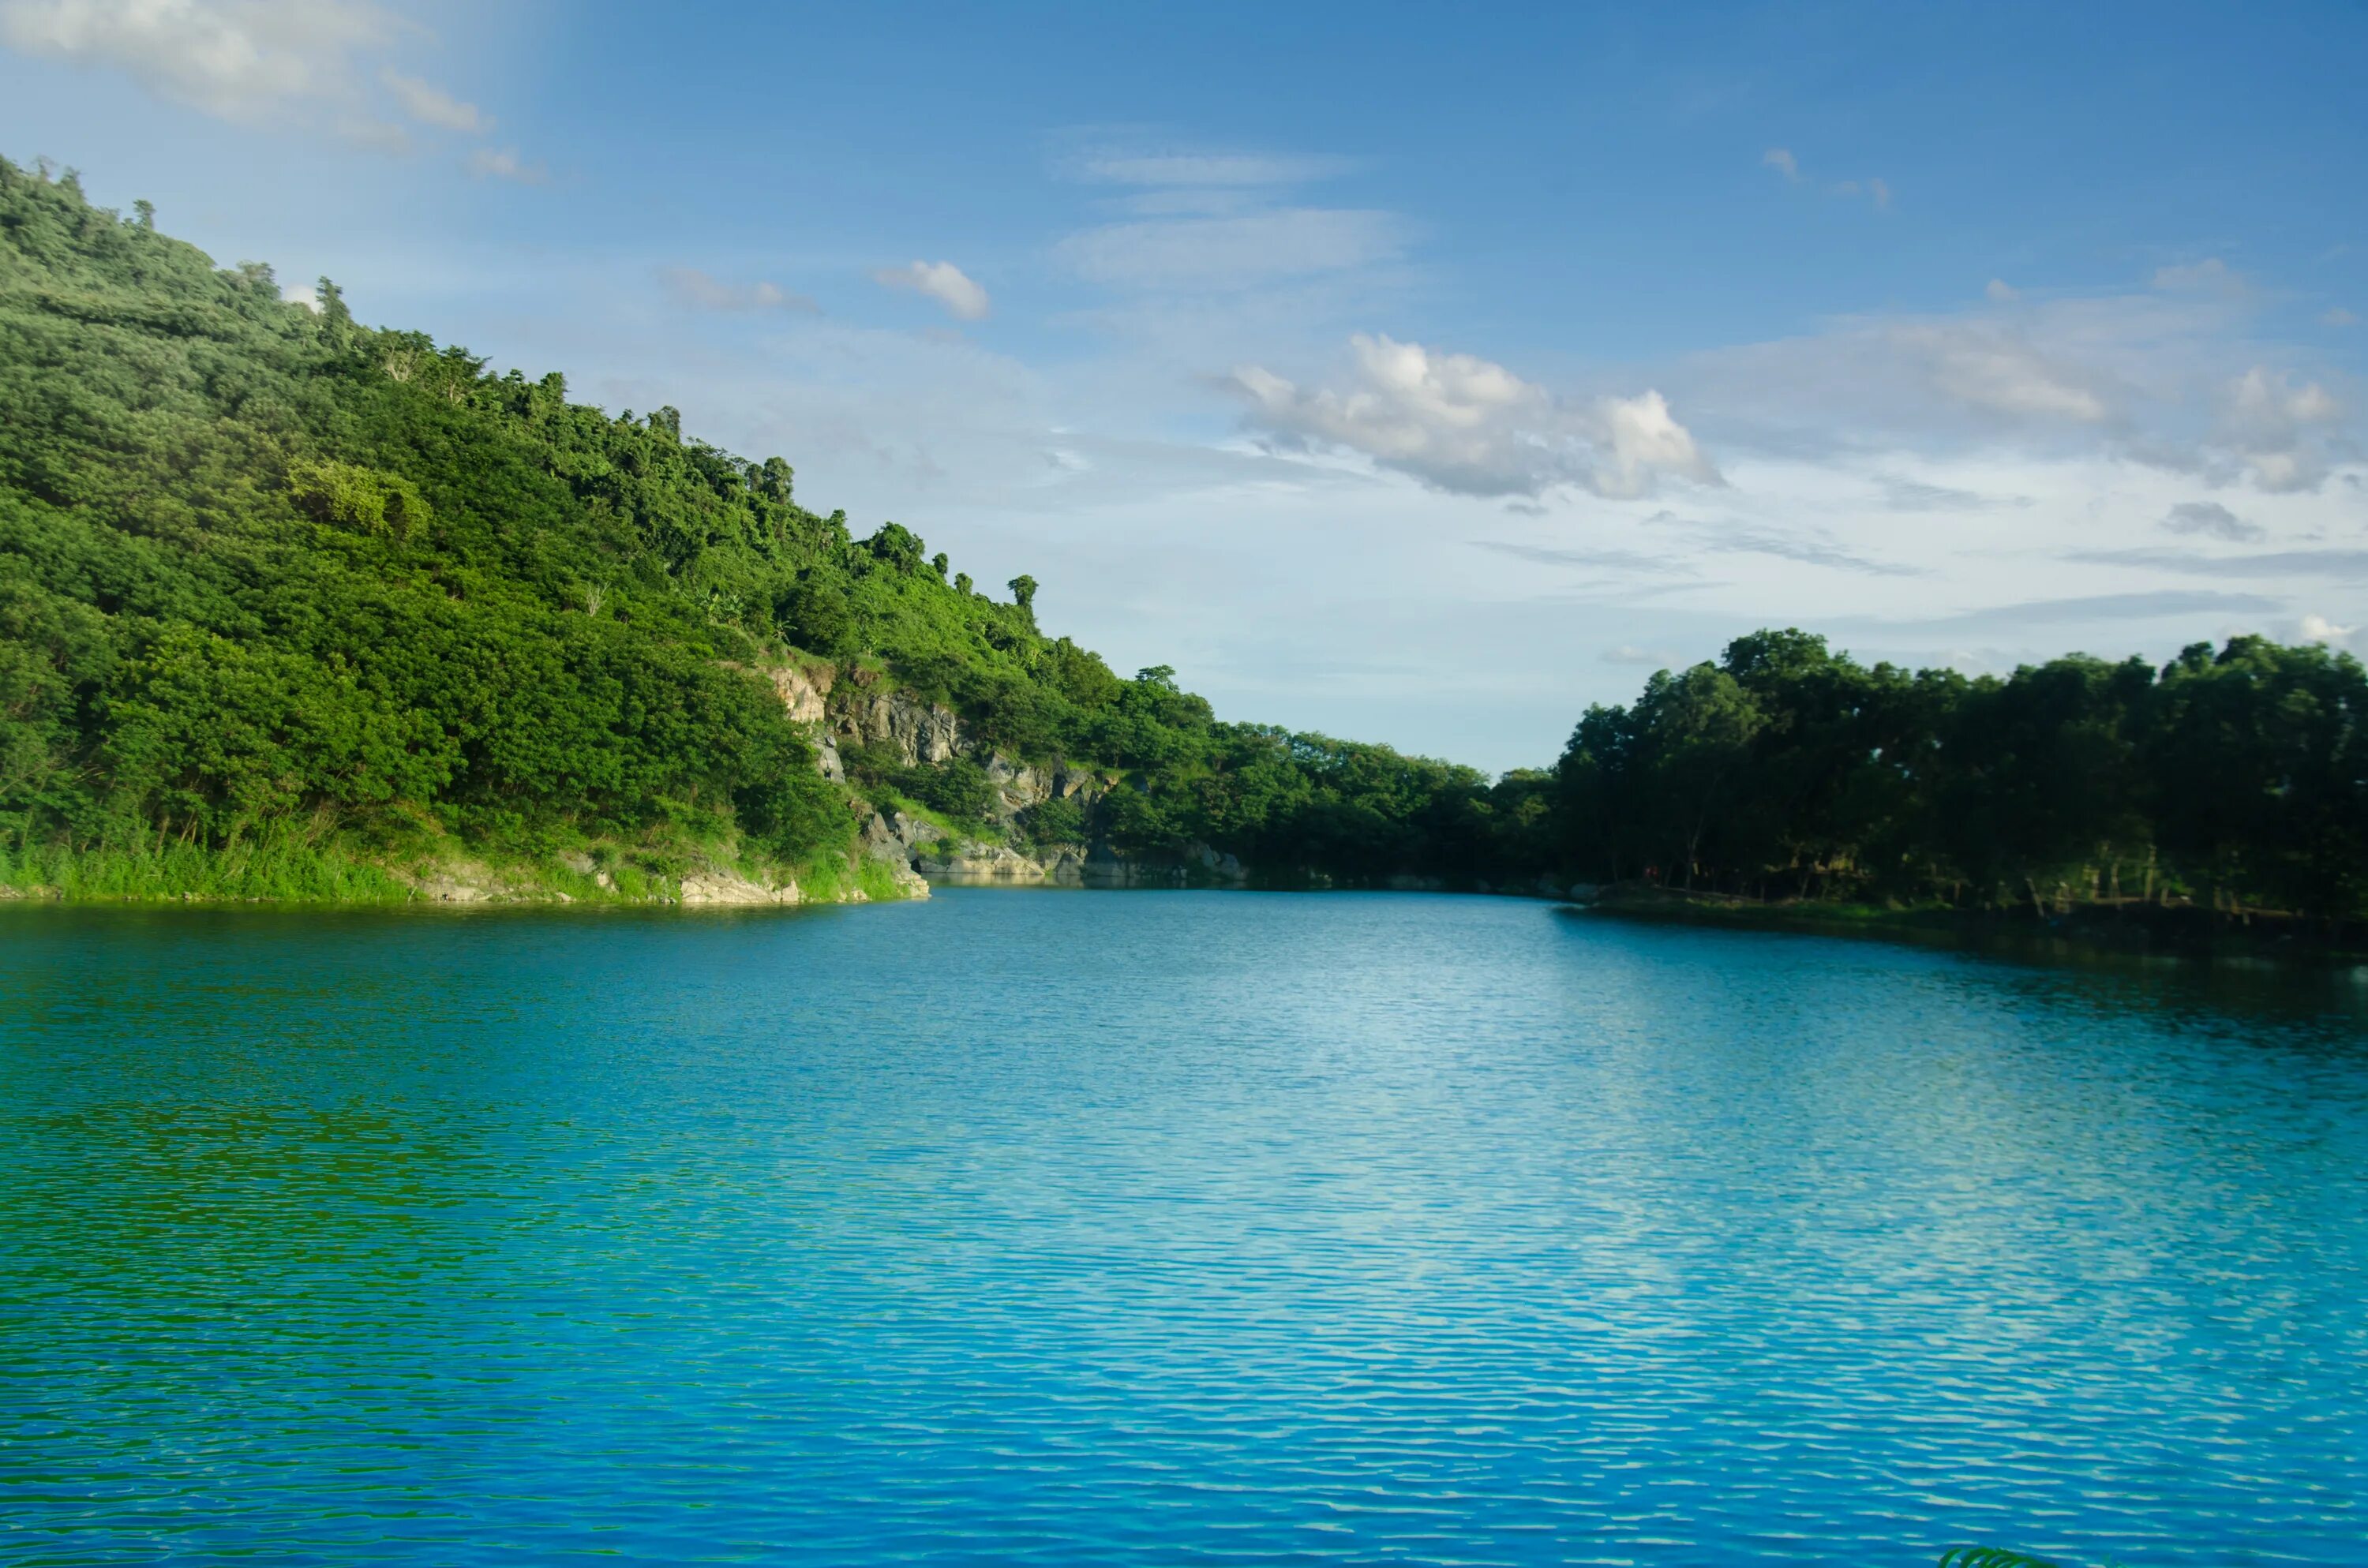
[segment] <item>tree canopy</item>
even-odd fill
[[[1163,665],[1122,679],[1095,653],[1040,630],[1037,579],[1022,573],[997,601],[897,522],[856,538],[844,513],[809,510],[783,457],[747,460],[687,435],[671,406],[640,416],[570,402],[563,376],[494,371],[463,347],[359,323],[330,278],[293,304],[263,263],[223,267],[153,224],[89,205],[77,181],[0,161],[0,854],[219,852],[276,834],[379,847],[425,835],[529,858],[598,845],[660,857],[695,844],[798,866],[846,858],[872,806],[904,798],[978,830],[991,784],[976,754],[921,775],[865,758],[833,783],[767,673],[819,660],[956,710],[982,756],[1089,769],[1107,783],[1093,805],[1046,800],[1011,831],[1034,847],[1095,836],[1138,857],[1230,851],[1267,878],[1372,884],[1410,875],[1452,885],[1634,878],[1766,895],[2044,903],[2122,892],[2351,918],[2368,897],[2368,687],[2351,656],[2249,638],[2190,649],[2163,669],[2073,655],[1996,679],[1859,664],[1798,630],[1738,638],[1717,662],[1654,676],[1633,704],[1589,710],[1556,767],[1501,777],[1375,745],[1220,720]]]

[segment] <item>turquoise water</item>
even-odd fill
[[[1998,1540],[2086,1562],[2362,1563],[2368,1552],[2368,1027],[2351,978],[2038,970],[1875,944],[1630,926],[1521,901],[1374,895],[976,892],[909,906],[757,915],[291,915],[0,909],[0,1558],[13,1562],[736,1562],[1928,1563],[1945,1544]]]

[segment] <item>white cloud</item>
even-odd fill
[[[900,267],[883,267],[871,272],[872,280],[884,287],[914,291],[939,301],[956,320],[981,321],[990,312],[988,291],[948,261],[931,263],[916,260]]]
[[[117,68],[156,95],[233,121],[256,121],[295,102],[350,97],[353,87],[349,58],[359,48],[382,41],[392,25],[377,7],[353,0],[0,0],[0,40],[23,52],[86,66]]]
[[[304,125],[383,154],[409,153],[412,136],[386,109],[388,97],[412,121],[443,131],[483,135],[494,127],[491,116],[418,77],[381,65],[374,74],[384,94],[371,94],[359,62],[413,27],[367,0],[0,0],[0,44],[28,54],[84,67],[118,69],[154,96],[238,124]],[[507,149],[480,151],[468,165],[479,174],[539,183],[545,174]]]
[[[2063,456],[2088,451],[2214,486],[2244,485],[2258,492],[2314,491],[2364,452],[2361,424],[2341,382],[2284,368],[2283,349],[2256,335],[2274,302],[2259,291],[2136,290],[2112,294],[1976,303],[1951,313],[1845,318],[1803,337],[1711,350],[1654,370],[1654,379],[1722,452],[1897,449],[1934,454],[1973,447]]]
[[[1353,337],[1351,375],[1346,388],[1303,388],[1260,366],[1244,366],[1235,372],[1231,384],[1250,402],[1253,426],[1291,444],[1344,449],[1443,491],[1479,496],[1537,495],[1565,484],[1619,498],[1646,494],[1662,475],[1717,485],[1720,477],[1657,392],[1568,405],[1499,365],[1469,355],[1440,353],[1378,335]]]
[[[786,291],[769,281],[734,285],[693,267],[675,267],[663,269],[659,276],[672,296],[680,303],[703,310],[743,312],[776,310],[812,312],[816,308],[810,299]]]
[[[1633,643],[1622,643],[1605,650],[1600,655],[1601,661],[1607,664],[1663,668],[1673,668],[1682,664],[1682,655],[1673,652],[1651,650]]]
[[[2302,641],[2332,643],[2348,641],[2358,629],[2354,627],[2338,625],[2322,616],[2313,613],[2306,613],[2300,619],[2299,632]]]
[[[2174,505],[2166,515],[2161,525],[2167,531],[2185,535],[2203,535],[2234,542],[2258,541],[2265,537],[2262,528],[2239,517],[2226,507],[2217,503],[2191,502]]]
[[[493,148],[482,147],[472,151],[464,165],[472,174],[481,177],[494,177],[525,184],[537,185],[547,183],[549,176],[548,169],[541,163],[526,164],[516,147]]]
[[[1843,179],[1828,187],[1832,195],[1850,198],[1866,195],[1877,209],[1888,209],[1894,193],[1886,181],[1877,176],[1864,179]],[[1787,148],[1772,147],[1763,153],[1760,161],[1763,166],[1772,169],[1789,183],[1796,185],[1806,184],[1808,179],[1795,153]]]
[[[1626,399],[1605,398],[1596,405],[1607,437],[1603,443],[1610,468],[1598,470],[1589,487],[1608,495],[1636,496],[1649,492],[1656,475],[1665,473],[1712,485],[1721,482],[1715,470],[1700,451],[1691,433],[1673,417],[1661,392],[1650,389],[1639,396]]]
[[[403,108],[414,119],[435,128],[471,134],[484,134],[492,131],[495,121],[475,106],[453,97],[424,81],[384,67],[379,77]]]
[[[1934,389],[1964,405],[1991,414],[2050,423],[2096,424],[2106,419],[2111,411],[2105,397],[2082,373],[2054,361],[2021,335],[1977,323],[1923,323],[1895,324],[1887,334],[1894,346],[1919,363]]]
[[[1993,303],[2013,303],[2021,298],[2021,291],[1999,278],[1992,278],[1986,286],[1986,297]]]
[[[2325,479],[2331,464],[2318,429],[2336,422],[2341,412],[2334,398],[2317,381],[2296,387],[2283,375],[2257,365],[2236,379],[2226,391],[2219,429],[2220,437],[2249,472],[2260,488],[2272,492],[2314,489]]]
[[[2346,327],[2359,324],[2361,318],[2351,311],[2341,307],[2333,307],[2325,312],[2319,318],[2322,324],[2338,327]]]
[[[281,297],[287,302],[299,305],[316,313],[320,311],[319,296],[315,286],[309,284],[297,284],[282,287]]]

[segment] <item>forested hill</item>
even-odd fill
[[[0,162],[0,882],[87,891],[389,894],[455,855],[541,876],[555,891],[661,890],[701,866],[882,892],[874,805],[949,842],[1195,866],[1224,852],[1277,877],[1368,881],[1397,872],[1452,878],[1547,856],[1520,837],[1543,811],[1539,779],[1495,786],[1472,770],[1321,737],[1220,722],[1163,667],[1120,679],[1096,654],[1039,629],[1027,576],[993,597],[895,523],[856,540],[844,516],[801,506],[782,459],[747,461],[684,435],[675,410],[612,414],[569,401],[562,376],[493,375],[463,348],[359,324],[325,278],[316,310],[285,301],[268,266],[225,267],[156,230],[145,202],[130,218],[89,205],[77,181]],[[839,780],[816,766],[829,729],[792,716],[782,693],[835,687],[833,718],[884,693],[959,740],[951,757],[857,724]],[[1005,788],[1015,769],[1062,788]]]
[[[784,460],[745,460],[684,435],[675,410],[613,414],[569,402],[561,376],[492,375],[464,349],[358,323],[326,278],[316,309],[285,301],[268,267],[222,267],[152,223],[88,205],[76,180],[0,162],[0,892],[393,898],[435,888],[458,865],[523,894],[675,896],[703,876],[835,897],[912,885],[911,867],[1099,869],[1125,881],[1245,874],[1278,883],[1546,886],[1628,880],[1733,894],[2059,911],[2078,903],[2358,919],[2368,898],[2368,679],[2351,656],[2244,637],[2157,667],[2071,656],[2000,679],[1859,665],[1800,631],[1754,633],[1713,663],[1655,676],[1634,705],[1588,711],[1556,767],[1500,778],[1374,746],[1219,721],[1162,667],[1121,678],[1092,653],[1039,628],[1028,576],[995,597],[894,522],[864,537],[799,503]]]

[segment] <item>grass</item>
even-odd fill
[[[796,878],[804,903],[855,902],[854,894],[868,902],[894,902],[907,896],[887,864],[867,855],[860,855],[850,860],[835,856],[821,857],[798,869]]]
[[[949,849],[958,849],[966,845],[993,846],[1006,843],[1006,835],[998,825],[978,821],[966,822],[959,821],[901,792],[891,790],[881,792],[880,803],[882,808],[899,811],[910,817],[929,824],[946,836]]]
[[[703,847],[595,845],[571,858],[461,852],[458,844],[422,836],[371,844],[335,836],[318,841],[290,830],[222,848],[165,843],[161,847],[0,846],[0,894],[81,903],[162,902],[397,905],[427,899],[416,883],[436,878],[486,888],[501,902],[632,904],[672,902],[684,872],[717,857]],[[867,857],[824,856],[793,869],[805,902],[894,901],[906,896],[889,867]]]
[[[384,903],[409,902],[416,894],[403,878],[339,846],[308,844],[290,835],[217,849],[169,844],[157,850],[34,846],[14,851],[0,847],[0,886],[26,894],[81,901],[172,901]]]

